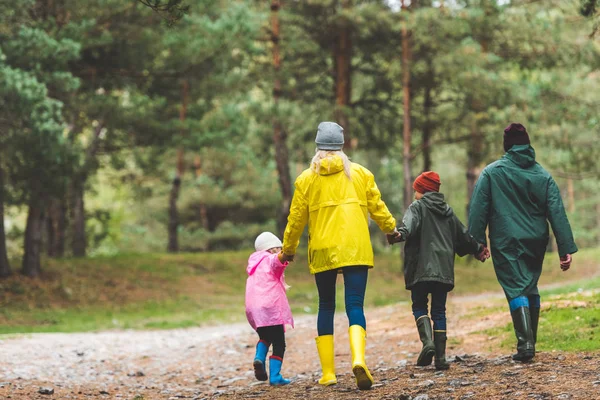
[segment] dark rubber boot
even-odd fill
[[[540,307],[530,307],[531,324],[532,326],[533,338],[534,344],[537,343],[537,335],[538,327],[540,312]]]
[[[446,370],[450,367],[446,360],[445,354],[447,338],[446,331],[434,331],[435,358],[435,366],[436,370]]]
[[[430,319],[428,316],[423,316],[418,318],[416,322],[421,342],[424,344],[418,358],[417,362],[417,366],[427,366],[432,364],[433,358],[435,354],[435,346],[433,342],[433,332]]]
[[[529,307],[520,307],[511,312],[515,332],[517,339],[517,353],[512,356],[513,361],[528,362],[535,356],[535,345],[533,333],[531,317]]]

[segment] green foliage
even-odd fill
[[[67,38],[57,39],[44,30],[34,25],[37,21],[31,21],[31,26],[8,22],[2,25],[6,28],[0,38],[0,119],[2,123],[1,135],[3,168],[7,169],[10,181],[14,190],[12,198],[18,203],[50,195],[58,195],[64,191],[64,179],[68,174],[69,164],[73,157],[63,135],[65,127],[62,113],[64,104],[55,97],[75,90],[80,82],[66,70],[68,62],[77,58],[80,50],[79,44]]]
[[[171,26],[182,18],[185,14],[189,13],[190,6],[185,4],[183,0],[169,0],[165,1],[157,0],[137,0],[141,3],[148,7],[157,12],[165,15],[165,19],[168,25]]]
[[[243,309],[247,259],[252,250],[246,249],[239,251],[211,252],[196,254],[122,254],[110,257],[100,256],[87,260],[75,259],[48,260],[43,281],[33,281],[15,275],[0,283],[0,333],[93,331],[108,329],[166,329],[245,320]],[[392,249],[375,257],[375,268],[370,271],[365,303],[366,308],[410,301],[410,292],[404,289],[398,247]],[[317,313],[318,299],[314,278],[308,271],[305,252],[301,250],[295,262],[286,269],[286,281],[291,287],[287,294],[295,316]],[[598,249],[576,254],[576,264],[568,274],[561,272],[554,252],[548,255],[541,281],[542,285],[553,283],[566,286],[566,290],[574,288],[593,289],[587,277],[597,272]],[[452,295],[491,293],[502,294],[490,262],[483,264],[462,257],[456,264],[456,287]],[[591,321],[597,303],[589,303],[589,307],[577,310],[585,321]],[[552,320],[545,320],[554,310],[550,309],[542,313],[542,327],[553,333]],[[343,311],[343,289],[340,283],[337,290],[339,311]],[[542,301],[546,304],[550,294],[562,289],[554,288],[551,293],[542,289]],[[488,309],[480,311],[482,316],[490,313]],[[576,319],[564,317],[570,324]],[[575,329],[564,329],[564,334]]]
[[[600,234],[596,213],[600,190],[597,183],[600,124],[596,115],[600,60],[599,42],[588,37],[598,11],[597,1],[560,0],[499,2],[492,0],[445,2],[416,2],[406,10],[398,10],[387,1],[351,1],[346,3],[324,0],[284,2],[278,14],[280,22],[281,95],[276,109],[273,96],[275,82],[270,4],[250,1],[156,0],[123,1],[119,0],[63,1],[63,7],[52,7],[30,0],[0,5],[0,123],[1,165],[7,171],[7,201],[20,207],[37,193],[65,200],[68,188],[80,183],[86,188],[87,226],[92,254],[113,254],[128,249],[156,252],[165,248],[168,198],[178,147],[185,150],[185,168],[179,204],[181,247],[191,250],[249,247],[259,230],[272,230],[281,199],[274,160],[273,120],[280,121],[287,136],[292,179],[306,167],[314,150],[314,135],[318,121],[334,119],[336,61],[334,57],[334,40],[343,28],[350,32],[352,48],[352,100],[345,110],[358,147],[350,156],[373,171],[386,203],[399,219],[402,211],[402,109],[403,105],[401,28],[404,22],[410,32],[413,172],[422,170],[422,158],[430,151],[433,169],[441,173],[445,196],[463,221],[466,198],[464,171],[469,160],[479,168],[502,155],[502,127],[516,119],[527,125],[540,162],[552,172],[565,194],[572,179],[575,193],[569,216],[580,247],[598,245]],[[425,148],[424,133],[431,132],[430,147]],[[378,239],[373,240],[378,251],[385,251]],[[24,231],[17,217],[15,233]],[[194,165],[196,155],[201,159],[199,171]],[[185,102],[185,119],[180,115]]]

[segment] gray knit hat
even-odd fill
[[[319,150],[332,150],[334,151],[342,149],[344,144],[344,139],[343,128],[335,122],[322,122],[318,125],[318,129],[315,141]]]

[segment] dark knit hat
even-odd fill
[[[439,190],[441,183],[439,175],[435,172],[431,171],[426,171],[419,175],[415,180],[413,184],[413,189],[417,192],[424,194],[428,192],[439,192]]]
[[[518,123],[511,123],[505,128],[504,133],[504,148],[507,153],[511,149],[513,145],[521,145],[530,144],[529,136],[526,129],[522,124]]]

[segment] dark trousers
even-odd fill
[[[271,355],[279,357],[283,359],[286,347],[284,325],[276,325],[274,326],[258,327],[257,330],[260,340],[266,342],[267,345],[272,343],[273,347],[273,351]]]
[[[433,329],[446,331],[446,305],[448,286],[438,282],[420,282],[415,284],[411,290],[412,305],[412,309],[415,320],[423,316],[429,315],[428,308],[428,295],[431,294],[431,319],[433,322]]]
[[[364,314],[364,299],[368,275],[368,266],[352,266],[342,268],[342,273],[344,277],[345,297],[345,305],[346,311],[349,321],[349,326],[356,325],[361,325],[366,331],[366,320]],[[314,274],[319,296],[319,306],[317,322],[317,330],[319,336],[326,335],[330,335],[334,333],[334,318],[336,303],[336,282],[338,273],[337,269]]]

